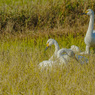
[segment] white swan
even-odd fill
[[[90,16],[90,20],[88,29],[86,35],[84,39],[84,41],[86,45],[86,51],[83,53],[80,54],[89,54],[90,52],[90,47],[95,47],[95,30],[93,30],[94,26],[94,14],[93,10],[89,9],[84,13],[82,13]]]

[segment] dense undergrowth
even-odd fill
[[[22,32],[28,29],[28,30],[32,30],[37,29],[35,30],[42,29],[40,30],[45,29],[45,30],[48,29],[58,28],[70,27],[74,27],[72,26],[78,27],[79,25],[83,25],[88,21],[86,17],[85,19],[85,16],[81,16],[81,13],[85,11],[86,9],[90,8],[94,10],[95,10],[95,1],[93,0],[60,0],[0,0],[0,29],[1,33],[5,31],[10,33],[11,32],[18,31]]]

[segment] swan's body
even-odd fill
[[[90,16],[90,20],[88,29],[86,35],[84,39],[84,41],[86,45],[86,52],[85,50],[84,54],[89,54],[90,52],[90,47],[95,47],[95,30],[93,30],[94,26],[94,14],[93,10],[89,9],[83,14],[86,14]]]

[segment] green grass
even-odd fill
[[[46,37],[40,38],[42,37],[36,38],[26,37],[22,39],[18,38],[11,38],[11,40],[9,39],[0,41],[0,94],[3,95],[75,95],[94,95],[95,93],[95,70],[94,57],[95,55],[88,57],[90,56],[86,56],[89,58],[89,63],[87,64],[81,65],[75,61],[73,61],[66,66],[61,67],[59,66],[54,66],[51,71],[47,71],[46,73],[45,69],[42,73],[38,68],[38,65],[41,61],[46,60],[48,60],[53,53],[54,51],[54,47],[50,48],[45,52],[44,51],[44,50],[46,46],[46,42],[48,39],[48,37]],[[74,39],[72,34],[71,34],[68,36],[64,35],[63,37],[54,37],[55,39],[59,44],[60,48],[64,47],[69,48],[72,44],[76,45],[80,47],[83,46],[81,49],[85,50],[85,45],[81,36],[76,36]],[[53,36],[50,37],[53,38]]]

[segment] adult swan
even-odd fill
[[[86,35],[84,39],[84,41],[86,45],[86,51],[82,54],[89,54],[90,52],[90,47],[95,47],[95,30],[93,30],[94,26],[94,14],[93,10],[89,9],[84,13],[82,13],[90,16],[90,19],[88,29]]]

